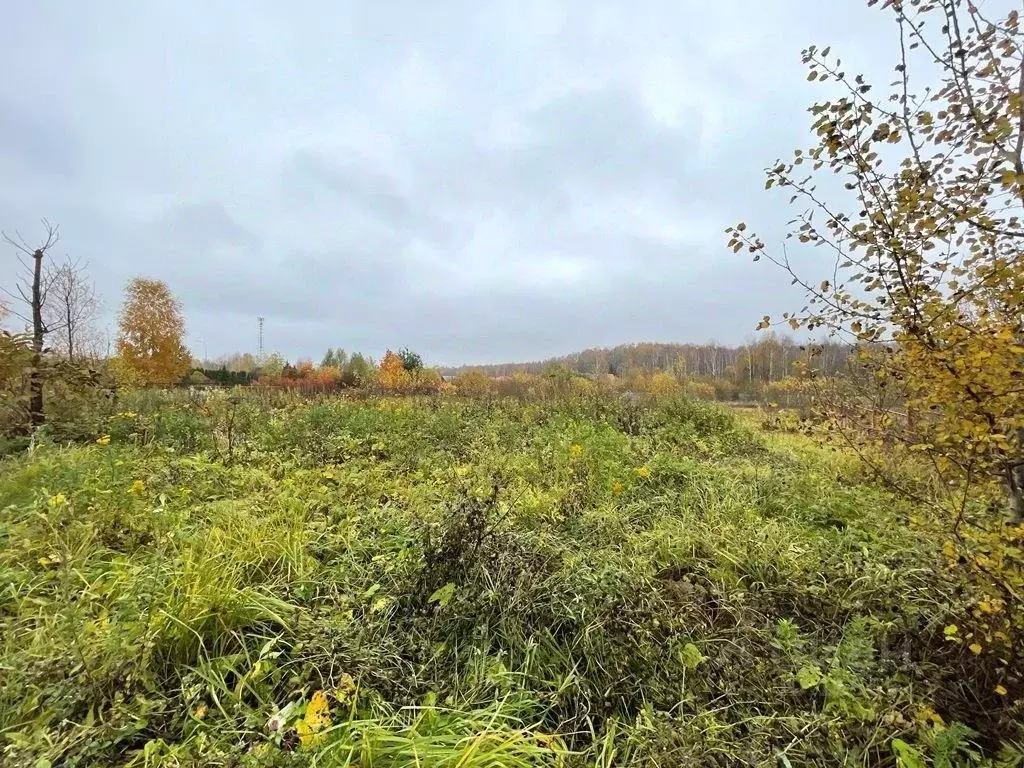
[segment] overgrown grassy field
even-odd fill
[[[0,763],[6,766],[506,766],[959,765],[1015,761],[1015,690],[1001,695],[986,661],[950,635],[971,602],[938,547],[910,524],[914,511],[862,478],[853,459],[793,435],[762,433],[713,406],[682,400],[642,403],[597,398],[526,404],[438,398],[262,402],[248,395],[193,402],[182,393],[142,395],[101,426],[99,440],[72,446],[41,445],[0,463]]]

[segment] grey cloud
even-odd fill
[[[301,149],[291,157],[282,174],[283,193],[286,199],[299,206],[312,204],[319,198],[327,197],[326,205],[339,211],[339,226],[369,225],[378,229],[377,237],[400,240],[420,236],[435,240],[444,240],[447,232],[442,222],[431,215],[428,200],[403,191],[397,179],[366,164],[345,160],[336,161],[320,153]]]
[[[220,245],[241,246],[251,250],[258,250],[261,244],[260,237],[238,224],[221,203],[181,203],[173,206],[161,214],[153,224],[154,235],[159,238],[165,238],[201,257],[209,249]]]
[[[40,110],[28,105],[20,107],[8,102],[0,101],[0,163],[7,167],[7,175],[19,174],[50,175],[65,179],[75,174],[79,164],[78,151],[74,137],[65,125],[44,110]]]
[[[411,345],[433,361],[449,363],[540,357],[586,346],[640,340],[740,342],[761,316],[800,302],[783,276],[724,249],[723,227],[743,217],[775,237],[791,212],[763,190],[762,168],[807,140],[805,107],[816,95],[804,80],[798,52],[807,42],[833,43],[852,67],[876,72],[888,49],[880,15],[854,3],[653,2],[637,5],[615,0],[531,0],[485,4],[448,0],[439,4],[314,1],[297,8],[266,0],[243,3],[148,3],[117,7],[42,0],[14,7],[0,35],[0,67],[19,76],[0,80],[0,227],[30,236],[42,215],[60,222],[67,251],[86,256],[113,315],[124,280],[139,273],[165,279],[184,302],[191,340],[215,355],[254,347],[256,315],[266,315],[266,343],[289,356],[319,356],[328,344],[379,355],[387,346]],[[0,285],[11,281],[13,258],[0,252]]]

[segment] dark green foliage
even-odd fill
[[[411,372],[419,370],[423,368],[423,362],[421,356],[406,347],[402,347],[398,352],[400,358],[404,369]]]
[[[211,383],[222,386],[242,386],[247,385],[253,381],[255,377],[252,371],[233,371],[223,367],[212,369],[202,369],[198,368],[192,369],[190,375],[198,372],[208,379]],[[189,377],[186,377],[187,384]]]

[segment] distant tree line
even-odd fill
[[[193,368],[183,382],[189,384],[206,384],[224,386],[245,386],[255,380],[256,375],[255,371],[233,370],[223,368]]]
[[[807,369],[827,377],[844,373],[850,360],[851,350],[850,345],[837,343],[803,344],[784,336],[768,333],[755,342],[737,347],[712,343],[702,344],[642,343],[620,345],[612,348],[592,348],[568,355],[535,362],[466,366],[442,369],[446,376],[454,377],[473,369],[492,377],[506,377],[518,373],[541,374],[555,367],[564,367],[575,373],[586,376],[608,375],[625,378],[638,374],[671,373],[679,379],[717,379],[730,381],[741,389],[780,381],[794,374],[794,364],[799,362]]]

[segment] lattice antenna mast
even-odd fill
[[[258,354],[261,359],[263,357],[264,349],[264,340],[263,331],[265,318],[259,315],[257,319],[258,323]]]

